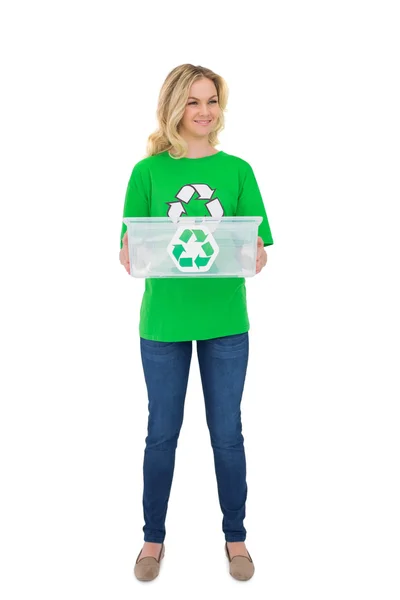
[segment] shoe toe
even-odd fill
[[[255,570],[253,562],[248,559],[248,558],[240,556],[236,556],[231,560],[230,565],[230,573],[235,579],[243,581],[249,580],[253,575]]]
[[[147,557],[142,559],[135,565],[134,572],[135,576],[140,580],[145,581],[149,581],[155,579],[159,573],[159,564],[155,558]]]

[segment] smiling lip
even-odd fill
[[[199,124],[204,126],[209,124],[212,121],[210,120],[205,121],[203,120],[204,121],[197,120],[194,121]]]

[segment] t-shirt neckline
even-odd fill
[[[180,159],[178,160],[195,161],[205,160],[209,159],[214,158],[220,155],[222,155],[225,153],[221,150],[219,150],[219,151],[210,155],[205,156],[201,157],[183,157]],[[167,152],[170,159],[171,157],[167,151]],[[174,160],[176,159],[171,159]]]

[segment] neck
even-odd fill
[[[207,138],[203,139],[190,139],[184,138],[188,145],[187,158],[199,158],[207,156],[212,155],[218,152],[218,150],[211,146]]]

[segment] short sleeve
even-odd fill
[[[149,205],[149,191],[146,187],[141,168],[135,165],[131,174],[128,184],[126,192],[123,213],[123,217],[143,217],[150,216]],[[120,237],[120,249],[123,246],[122,239],[128,227],[123,222]]]
[[[272,236],[268,219],[264,203],[260,191],[259,187],[252,168],[249,163],[244,163],[245,165],[244,173],[242,175],[242,183],[237,205],[236,216],[259,216],[263,217],[263,220],[259,227],[258,234],[263,240],[265,246],[272,245],[274,242]]]

